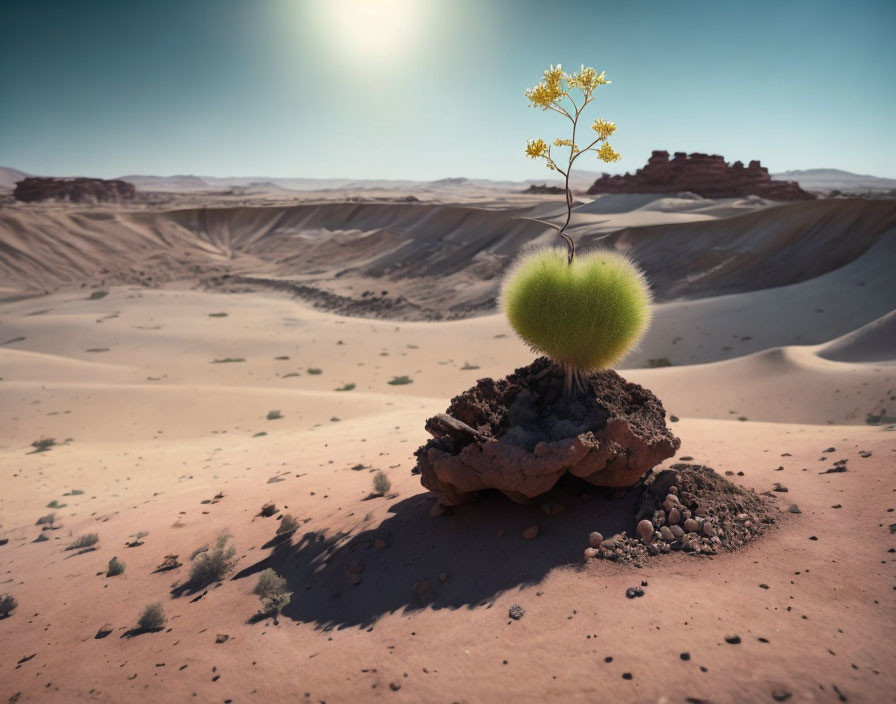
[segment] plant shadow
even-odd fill
[[[314,624],[320,628],[371,627],[380,616],[398,611],[407,612],[429,607],[436,609],[487,606],[504,591],[540,582],[552,569],[563,566],[581,566],[590,531],[599,531],[605,536],[634,529],[635,507],[640,488],[601,490],[568,475],[552,490],[529,505],[516,505],[497,492],[484,492],[475,503],[453,508],[450,515],[431,518],[432,494],[421,494],[399,501],[390,507],[391,516],[375,527],[354,534],[307,532],[296,541],[278,542],[267,557],[243,569],[232,578],[239,581],[270,567],[286,579],[293,596],[281,617]],[[533,540],[523,540],[521,532],[537,521],[540,534]],[[542,505],[562,505],[562,511],[548,516]],[[386,547],[376,548],[376,541],[385,541]]]

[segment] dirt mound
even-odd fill
[[[736,486],[709,467],[689,464],[674,464],[671,469],[649,474],[634,490],[642,494],[637,501],[633,537],[626,531],[602,541],[593,541],[593,547],[586,550],[585,558],[599,558],[620,561],[639,561],[646,556],[681,551],[694,555],[709,554],[737,549],[760,535],[772,521],[770,504],[753,491]]]
[[[567,472],[598,486],[633,486],[646,471],[675,453],[681,443],[665,425],[665,411],[660,401],[646,388],[627,382],[611,369],[595,373],[585,379],[583,388],[567,391],[564,371],[544,357],[500,380],[482,379],[472,388],[453,399],[447,411],[428,420],[425,427],[434,437],[415,452],[422,484],[436,494],[442,505],[455,505],[473,500],[478,491],[495,488],[515,501],[524,502],[549,490]]]

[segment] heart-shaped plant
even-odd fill
[[[555,249],[540,249],[523,256],[505,277],[502,293],[502,306],[513,328],[532,349],[548,356],[577,374],[608,367],[625,355],[647,330],[651,317],[651,296],[644,275],[625,255],[609,250],[599,250],[579,255],[570,263],[565,252]]]
[[[594,151],[603,162],[617,161],[621,157],[606,141],[616,130],[615,124],[602,119],[595,120],[591,128],[597,135],[584,149],[575,143],[578,121],[585,107],[594,100],[594,93],[599,86],[608,84],[604,74],[583,66],[580,72],[569,75],[552,66],[544,74],[543,81],[525,93],[532,106],[556,112],[568,118],[572,124],[571,139],[555,139],[550,146],[541,139],[529,141],[526,148],[527,157],[545,159],[547,167],[565,176],[566,216],[563,226],[541,220],[536,221],[555,229],[567,246],[566,252],[552,249],[536,250],[524,256],[506,275],[501,294],[503,308],[513,328],[532,349],[548,356],[567,369],[569,381],[576,380],[589,371],[605,368],[622,358],[643,335],[651,320],[651,296],[644,275],[627,256],[610,250],[600,250],[576,256],[575,242],[566,231],[571,219],[573,199],[568,179],[574,162],[583,152]],[[570,148],[565,170],[558,165],[551,153],[552,146]],[[578,89],[584,98],[579,105],[570,94],[572,88]]]

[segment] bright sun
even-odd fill
[[[413,42],[419,29],[424,3],[419,0],[330,0],[320,7],[326,18],[334,25],[339,47],[345,51],[365,57],[386,57],[399,51]]]

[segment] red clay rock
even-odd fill
[[[423,485],[435,493],[440,504],[448,506],[469,502],[483,489],[497,489],[516,502],[525,502],[551,489],[566,471],[597,486],[621,487],[634,485],[646,471],[675,454],[681,443],[666,427],[663,405],[649,390],[628,382],[611,369],[594,373],[585,379],[582,389],[566,392],[564,371],[544,357],[500,380],[480,379],[476,386],[453,399],[446,413],[429,418],[425,427],[434,437],[416,451],[417,467]]]
[[[645,166],[632,174],[621,176],[612,176],[605,174],[594,182],[587,194],[622,193],[671,193],[689,191],[707,198],[724,198],[754,195],[774,200],[790,200],[813,199],[814,195],[803,191],[796,182],[772,180],[766,168],[757,160],[752,160],[746,168],[740,160],[729,165],[722,156],[697,153],[676,152],[670,161],[668,151],[655,150]]]

